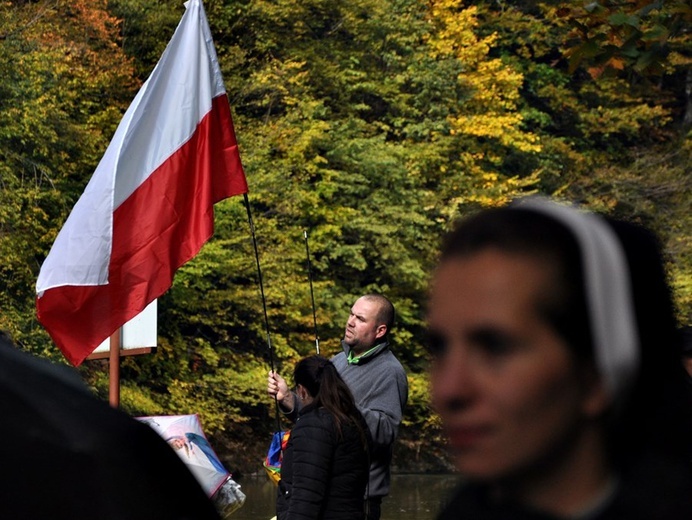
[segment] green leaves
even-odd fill
[[[563,196],[632,218],[651,214],[668,241],[683,319],[690,310],[688,205],[689,138],[680,129],[688,109],[684,88],[689,59],[688,8],[683,2],[561,3],[559,7],[531,2],[462,2],[458,0],[305,0],[207,0],[205,4],[234,116],[235,127],[247,177],[264,290],[263,303],[246,209],[239,197],[216,204],[215,237],[176,276],[173,287],[160,300],[158,352],[123,361],[123,406],[134,415],[199,412],[209,433],[272,428],[273,403],[264,393],[264,382],[271,363],[288,376],[296,360],[315,351],[315,334],[303,231],[309,233],[317,324],[323,355],[338,353],[348,310],[357,296],[372,291],[387,294],[398,308],[394,347],[410,373],[411,399],[406,425],[433,437],[437,423],[427,407],[426,358],[422,345],[427,284],[442,234],[459,216],[536,191]],[[26,349],[45,356],[62,359],[34,318],[34,284],[40,265],[71,208],[83,190],[138,85],[154,67],[184,9],[178,0],[111,0],[107,2],[9,2],[0,8],[0,149],[0,324]],[[100,395],[106,395],[105,367],[97,361],[80,369]]]
[[[59,357],[34,317],[34,285],[40,266],[68,213],[94,168],[121,116],[122,100],[131,95],[134,84],[130,62],[117,46],[117,21],[104,12],[104,2],[5,2],[0,8],[0,71],[3,77],[0,101],[0,250],[3,260],[0,266],[0,325],[28,350],[51,357]]]
[[[563,7],[557,13],[574,28],[565,44],[565,53],[570,59],[570,73],[581,67],[586,68],[595,79],[605,73],[614,73],[630,68],[643,78],[657,77],[666,72],[672,72],[671,63],[666,61],[669,54],[686,48],[689,52],[690,43],[687,28],[692,18],[692,9],[687,1],[667,2],[605,2],[588,4],[583,9],[578,7]]]

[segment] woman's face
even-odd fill
[[[433,280],[428,317],[433,357],[431,373],[432,402],[441,417],[458,469],[470,478],[485,480],[516,476],[539,466],[567,450],[586,413],[588,399],[578,370],[566,345],[538,313],[537,301],[542,291],[549,290],[552,279],[551,268],[529,257],[512,255],[491,248],[465,258],[450,258],[440,265]]]

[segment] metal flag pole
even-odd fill
[[[256,263],[263,310],[267,342],[269,354],[271,371],[275,374],[274,357],[274,352],[270,336],[267,308],[259,257],[254,224],[251,213],[248,195],[245,192],[243,195],[248,217],[249,225],[251,233]],[[275,396],[276,419],[277,423],[277,431],[281,430],[280,410],[277,397]]]
[[[312,275],[310,255],[309,247],[308,242],[308,234],[306,230],[304,230],[304,235],[306,251],[308,269],[308,273],[312,305],[313,319],[314,324],[315,340],[316,352],[319,356],[320,353],[318,332],[316,316],[316,309],[314,296]]]

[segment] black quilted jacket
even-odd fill
[[[333,416],[325,409],[308,406],[303,409],[291,433],[283,458],[277,501],[277,520],[358,520],[364,518],[364,498],[368,477],[368,455],[357,429],[351,424],[342,425],[341,438],[337,433]],[[363,431],[369,436],[365,421],[361,420]]]

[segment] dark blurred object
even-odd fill
[[[692,382],[692,326],[685,326],[680,329],[681,349],[681,353],[683,365],[689,376]]]
[[[178,519],[219,519],[215,509],[195,479],[175,453],[153,430],[94,397],[70,368],[53,365],[17,350],[5,335],[0,335],[0,415],[4,424],[0,452],[3,467],[0,478],[0,517],[9,519],[94,520],[125,519],[129,520]]]

